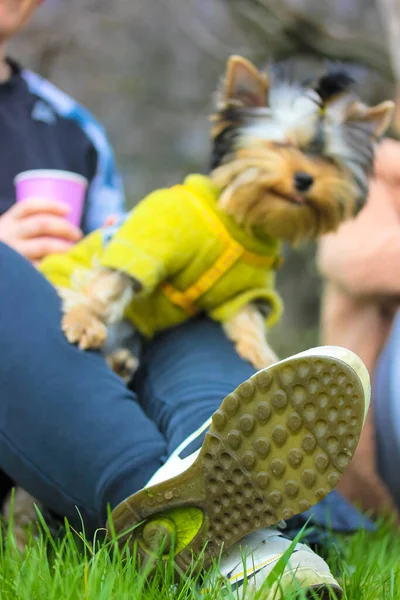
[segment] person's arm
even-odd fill
[[[89,181],[82,225],[83,232],[87,234],[103,226],[110,216],[121,216],[125,211],[125,197],[121,178],[115,162],[114,153],[103,126],[87,109],[47,80],[37,74],[24,69],[23,76],[31,92],[45,101],[55,112],[60,119],[73,122],[78,127],[80,140],[75,140],[74,152],[85,152],[77,157],[82,173]]]
[[[86,205],[82,224],[82,228],[85,234],[89,233],[122,216],[126,212],[124,188],[121,176],[116,163],[114,153],[103,128],[98,122],[92,119],[89,130],[84,119],[80,124],[90,141],[90,148],[87,156],[88,170],[91,174],[87,192]]]
[[[337,234],[326,236],[319,245],[319,267],[327,281],[322,305],[321,344],[343,346],[355,352],[364,362],[372,376],[375,372],[377,361],[391,327],[394,309],[400,296],[400,144],[387,139],[378,150],[376,164],[376,178],[372,183],[367,204],[356,219],[342,226]],[[395,504],[377,469],[374,410],[371,406],[355,455],[338,487],[348,500],[356,502],[375,514],[396,513]]]
[[[400,298],[400,179],[387,181],[378,172],[376,179],[371,182],[369,198],[366,205],[355,219],[342,225],[338,232],[324,236],[319,245],[318,262],[321,274],[348,294],[355,297]],[[397,165],[400,174],[400,149],[396,149],[399,154]]]

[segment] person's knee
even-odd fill
[[[221,326],[217,323],[201,318],[184,324],[157,337],[148,347],[135,381],[135,387],[145,412],[156,422],[168,441],[170,451],[176,447],[181,441],[200,427],[216,410],[226,395],[230,393],[241,383],[255,373],[253,367],[240,358],[233,345],[225,336]]]
[[[226,379],[234,384],[251,376],[254,372],[254,368],[248,363],[242,360],[237,353],[233,344],[227,338],[221,325],[207,318],[199,318],[187,322],[158,336],[148,347],[143,360],[144,368],[156,377],[160,373],[172,373],[170,378],[164,377],[164,384],[168,379],[177,382],[182,376],[182,380],[189,381],[192,373],[197,386],[208,380],[213,383],[221,379]]]

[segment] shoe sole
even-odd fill
[[[220,407],[214,414],[199,455],[188,469],[175,477],[138,492],[117,506],[112,513],[113,528],[118,535],[121,546],[138,540],[138,552],[144,559],[153,553],[143,542],[143,525],[139,525],[150,517],[165,516],[168,510],[179,507],[196,507],[203,512],[202,524],[189,543],[175,555],[175,563],[185,571],[193,562],[193,557],[202,555],[204,568],[224,550],[252,531],[271,526],[305,511],[320,501],[336,486],[353,455],[359,439],[369,400],[369,378],[363,363],[351,352],[322,348],[297,355],[258,372],[224,399]]]

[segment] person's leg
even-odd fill
[[[135,390],[146,413],[156,424],[167,441],[166,459],[178,445],[201,426],[216,410],[224,398],[242,382],[255,373],[254,368],[242,360],[236,352],[233,345],[226,337],[220,325],[206,318],[200,318],[184,324],[160,335],[147,346],[135,383]],[[200,437],[196,442],[198,448],[202,441]],[[188,447],[189,453],[197,448]]]
[[[324,345],[339,345],[355,352],[363,361],[370,373],[374,374],[379,356],[389,336],[393,318],[392,312],[384,309],[375,299],[370,301],[351,297],[331,283],[327,281],[321,309],[321,340]],[[377,460],[375,410],[373,396],[373,405],[367,417],[356,452],[350,465],[338,486],[338,491],[351,503],[355,503],[366,511],[375,513],[393,511],[395,506],[388,489],[378,472]]]
[[[105,525],[107,502],[113,507],[130,494],[141,488],[161,463],[161,458],[166,452],[165,440],[152,421],[146,416],[125,384],[108,368],[102,356],[92,352],[82,352],[67,342],[60,328],[60,302],[54,289],[28,262],[6,246],[0,244],[0,385],[1,392],[0,413],[0,469],[52,511],[79,525],[79,518],[75,506],[79,508],[89,530]]]
[[[177,344],[178,352],[174,352],[173,340],[168,344],[169,354],[152,352],[150,362],[157,357],[155,372],[160,372],[164,388],[181,400],[166,406],[162,395],[142,398],[165,431],[181,411],[186,420],[193,419],[188,432],[183,422],[173,446],[180,445],[144,489],[128,498],[112,511],[113,527],[121,535],[120,543],[139,539],[138,553],[146,560],[159,548],[160,540],[165,539],[164,552],[175,543],[175,561],[182,570],[192,565],[192,556],[201,552],[207,566],[223,550],[223,572],[231,572],[231,561],[226,552],[244,543],[257,560],[248,570],[254,575],[254,564],[261,560],[260,568],[278,559],[282,548],[288,549],[289,542],[267,528],[310,508],[335,487],[356,448],[369,403],[370,389],[368,371],[357,356],[343,348],[328,347],[316,348],[284,360],[254,374],[234,389],[229,385],[229,392],[213,415],[201,449],[185,457],[180,437],[190,435],[203,419],[204,413],[198,421],[187,412],[200,410],[205,401],[194,394],[198,401],[190,404],[193,388],[197,390],[199,380],[204,387],[210,372],[217,382],[223,380],[215,371],[219,363],[207,365],[208,353],[202,359],[201,344],[196,345],[196,334],[188,338],[193,347]],[[295,578],[304,590],[319,589],[327,598],[329,584],[340,590],[326,564],[311,552],[304,554],[296,547],[296,560],[285,573],[289,579]],[[205,348],[215,348],[221,330],[201,320],[176,332],[178,338],[189,330],[207,332]],[[171,355],[171,373],[163,370]],[[191,349],[197,361],[190,364]],[[144,522],[143,526],[132,531],[132,526]],[[180,358],[187,370],[180,372]],[[147,385],[141,378],[141,392]],[[236,371],[232,377],[242,378]],[[216,358],[211,351],[210,362]],[[231,371],[224,371],[228,379]],[[151,367],[147,356],[147,368]]]
[[[395,320],[389,340],[380,358],[375,375],[374,396],[376,436],[378,467],[380,475],[387,485],[400,513],[400,481],[397,468],[400,463],[400,404],[399,400],[400,390],[400,313],[398,313]]]
[[[254,374],[254,368],[239,357],[233,345],[226,337],[220,325],[205,318],[200,318],[162,334],[149,345],[144,355],[141,368],[138,374],[136,389],[145,411],[158,426],[167,441],[168,456],[209,418],[219,406],[223,399],[241,383]],[[288,521],[288,530],[294,535],[310,520],[310,524],[318,529],[312,540],[323,544],[327,537],[326,532],[332,529],[339,532],[348,532],[371,526],[370,522],[366,519],[343,498],[337,492],[333,492],[311,509]],[[184,458],[199,448],[204,439],[205,431],[181,452],[179,457]]]

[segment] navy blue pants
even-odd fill
[[[107,503],[113,507],[143,486],[173,450],[211,415],[226,395],[253,373],[253,368],[240,359],[218,324],[201,318],[158,336],[145,350],[132,392],[107,366],[102,356],[95,352],[82,352],[67,342],[60,328],[60,302],[54,289],[27,261],[0,243],[0,468],[3,473],[0,483],[0,493],[4,493],[11,480],[22,486],[54,513],[68,518],[72,524],[79,525],[78,507],[89,532],[105,524]],[[334,493],[314,510],[315,523],[326,525],[325,508],[332,508],[329,523],[336,529],[351,530],[367,523],[341,498]],[[293,523],[301,526],[309,514]]]

